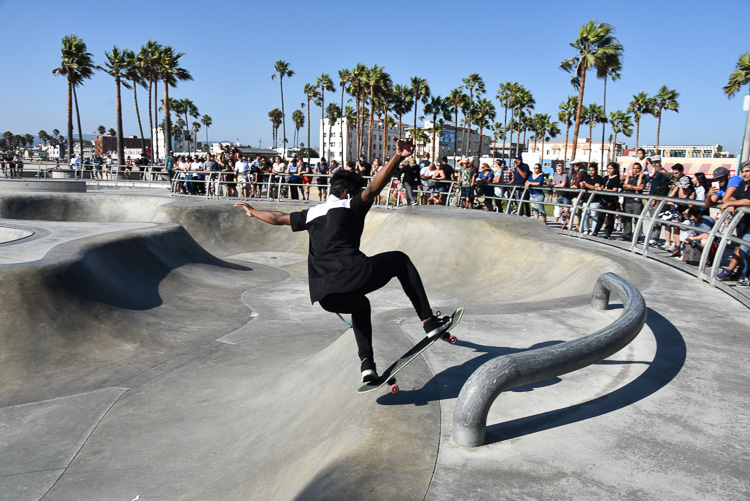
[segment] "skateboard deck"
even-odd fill
[[[452,329],[458,324],[464,312],[464,308],[460,306],[451,316],[451,322],[447,329],[441,334],[431,338],[426,337],[421,340],[392,364],[376,379],[363,385],[358,390],[358,394],[366,393],[377,390],[386,384],[391,384],[390,393],[396,393],[400,390],[396,384],[395,375],[410,362],[438,340],[442,339],[453,344],[457,343],[457,338],[449,334]]]

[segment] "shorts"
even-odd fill
[[[303,183],[308,185],[311,184],[312,178],[313,177],[307,176],[303,176]]]
[[[249,184],[248,176],[246,175],[238,175],[237,178],[237,183],[243,186],[245,186],[248,184]]]
[[[469,187],[461,187],[461,196],[464,198],[469,198],[473,199],[472,186],[467,186]]]
[[[435,191],[438,193],[446,193],[447,191],[447,187],[444,185],[438,185],[437,187],[436,185]]]

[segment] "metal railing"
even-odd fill
[[[504,390],[541,381],[578,370],[605,359],[629,344],[642,329],[647,317],[646,303],[639,291],[630,283],[613,273],[605,273],[597,280],[592,294],[591,307],[597,310],[607,310],[611,293],[615,292],[625,308],[619,318],[608,326],[594,333],[579,339],[555,345],[497,357],[480,366],[468,379],[460,391],[454,411],[453,440],[464,447],[478,447],[485,443],[487,418],[491,405]]]

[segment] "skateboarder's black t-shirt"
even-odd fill
[[[373,203],[364,204],[359,194],[351,199],[340,199],[331,194],[325,203],[290,215],[291,229],[295,231],[307,230],[309,235],[309,245],[308,268],[310,295],[313,303],[332,293],[350,292],[364,286],[370,276],[371,272],[367,257],[359,249],[366,215]]]

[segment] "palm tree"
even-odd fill
[[[478,158],[481,158],[482,138],[483,128],[491,123],[496,118],[496,110],[494,104],[489,99],[483,98],[478,100],[472,112],[472,116],[474,117],[474,124],[479,127],[479,133]]]
[[[201,119],[201,123],[206,127],[206,143],[208,146],[208,130],[212,124],[212,117],[206,114],[204,114]]]
[[[340,110],[344,110],[344,95],[346,88],[346,86],[351,78],[351,74],[350,70],[344,68],[338,71],[339,80],[341,91],[341,97]],[[341,159],[343,164],[345,160],[344,155],[343,132],[344,120],[340,120],[341,153]]]
[[[286,157],[286,145],[287,141],[285,129],[285,113],[284,106],[283,83],[283,77],[291,77],[294,75],[294,71],[289,69],[289,64],[282,60],[278,60],[274,65],[275,74],[274,72],[271,77],[273,81],[277,75],[279,77],[281,100],[282,122],[283,140],[282,138],[283,146],[283,157]]]
[[[433,125],[432,130],[432,159],[434,162],[435,158],[436,136],[438,132],[437,128],[433,126],[437,124],[442,125],[445,120],[451,120],[448,101],[439,96],[432,96],[427,104],[426,103],[423,110],[425,114],[432,116],[432,121]]]
[[[588,163],[591,163],[592,150],[593,148],[592,137],[593,127],[597,124],[601,124],[606,123],[606,115],[604,115],[603,108],[596,103],[591,103],[587,108],[587,112],[585,118],[585,123],[590,127],[589,142],[589,152]]]
[[[277,135],[278,129],[282,123],[282,114],[280,108],[274,108],[268,112],[268,116],[272,124],[272,136],[274,143],[274,148],[277,148],[278,134]]]
[[[144,79],[148,81],[148,100],[149,126],[152,148],[154,149],[153,154],[153,160],[155,164],[158,160],[159,156],[158,145],[158,137],[154,136],[155,127],[154,116],[158,107],[156,85],[160,77],[160,70],[159,66],[161,59],[161,55],[163,48],[159,43],[153,40],[149,40],[146,45],[142,46],[137,57],[140,63],[140,68]],[[152,92],[154,98],[152,103]]]
[[[108,135],[112,137],[116,137],[117,134],[115,129],[111,128],[109,128],[108,131]]]
[[[597,78],[604,79],[604,85],[603,104],[602,111],[606,117],[607,78],[609,78],[613,81],[620,79],[620,71],[622,68],[621,53],[610,53],[605,56],[602,65],[597,66]],[[606,122],[602,129],[602,139],[601,158],[600,163],[604,165],[604,150],[603,146],[605,140]]]
[[[201,127],[201,125],[199,121],[193,121],[191,124],[191,129],[193,132],[194,145],[196,153],[197,153],[198,149],[197,144],[197,134],[199,131]]]
[[[453,89],[447,99],[449,106],[449,111],[453,113],[455,117],[454,124],[454,151],[453,155],[455,163],[457,154],[457,134],[459,125],[458,116],[459,111],[464,108],[468,103],[468,96],[462,92],[463,86],[460,86],[455,89]]]
[[[509,81],[499,85],[499,89],[497,95],[497,99],[500,101],[504,108],[504,120],[503,127],[504,131],[503,136],[503,155],[505,155],[505,145],[506,133],[508,129],[507,124],[507,119],[508,109],[512,95],[516,92],[521,85],[517,82],[511,82]]]
[[[356,149],[358,155],[361,151],[364,117],[364,96],[369,69],[363,63],[358,63],[351,73],[350,82],[347,91],[355,98],[356,112],[356,121],[355,130],[357,134]],[[362,109],[362,118],[360,118],[360,109]]]
[[[184,81],[193,79],[188,70],[180,67],[180,60],[185,54],[181,52],[176,52],[171,46],[165,46],[162,50],[159,65],[161,79],[164,83],[164,104],[165,128],[165,158],[167,158],[172,154],[171,133],[172,135],[171,119],[169,103],[169,86],[175,87],[178,81]]]
[[[39,138],[44,144],[46,146],[48,142],[49,138],[49,137],[48,133],[44,130],[40,130],[37,135]]]
[[[187,98],[183,98],[172,102],[174,106],[174,110],[176,114],[183,114],[185,118],[184,122],[187,126],[189,119],[188,117],[199,118],[200,115],[197,107],[191,100]],[[190,152],[190,145],[189,147],[189,154]]]
[[[330,160],[330,139],[332,131],[332,128],[341,117],[341,108],[335,103],[330,103],[326,109],[326,117],[328,118],[329,122],[328,141],[324,142],[329,145],[327,156]],[[321,145],[321,153],[322,155],[324,145]]]
[[[676,90],[667,88],[664,84],[655,95],[654,98],[654,115],[658,120],[656,142],[656,153],[660,154],[659,148],[660,142],[660,131],[662,115],[664,110],[679,112],[679,104],[677,99],[680,95]]]
[[[316,84],[320,90],[320,100],[321,114],[321,126],[326,113],[325,104],[325,91],[334,92],[336,90],[332,80],[329,74],[324,73],[316,79]],[[330,136],[330,126],[329,128],[329,138]],[[321,146],[321,155],[323,150]]]
[[[131,89],[130,83],[126,82],[128,65],[129,66],[127,50],[122,51],[115,45],[110,53],[105,51],[106,61],[102,69],[115,79],[116,91],[116,115],[117,137],[117,147],[118,165],[125,165],[123,133],[121,93],[121,86]]]
[[[633,124],[629,113],[618,110],[609,114],[609,121],[612,127],[614,134],[613,144],[612,161],[615,161],[615,152],[617,140],[617,136],[620,132],[627,137],[631,137],[633,132],[632,128]]]
[[[308,165],[310,162],[311,149],[310,144],[310,104],[311,100],[316,100],[320,98],[320,95],[317,89],[317,85],[314,85],[310,83],[306,83],[304,87],[303,91],[307,99],[307,139]]]
[[[565,143],[564,150],[564,156],[563,163],[567,165],[567,152],[569,132],[570,127],[572,126],[577,108],[577,104],[578,98],[575,96],[568,96],[567,100],[560,103],[559,107],[560,111],[558,113],[558,119],[566,125]]]
[[[649,97],[647,93],[642,91],[635,95],[633,95],[633,101],[630,102],[627,111],[628,113],[632,114],[636,125],[636,150],[639,146],[639,135],[640,121],[643,114],[653,114],[654,106],[654,101],[652,97]]]
[[[137,94],[137,86],[140,85],[146,87],[142,66],[143,62],[140,58],[140,53],[137,57],[133,50],[125,49],[123,55],[126,61],[126,66],[124,72],[124,78],[130,81],[134,94],[135,110],[141,138],[141,148],[143,153],[146,154],[146,149],[145,140],[142,128],[142,122],[140,116]]]
[[[622,51],[622,46],[614,35],[614,27],[607,23],[598,23],[592,20],[579,29],[578,38],[569,45],[577,51],[575,56],[562,62],[560,67],[566,71],[574,74],[572,81],[579,91],[578,102],[575,119],[572,158],[575,158],[581,118],[581,109],[583,102],[586,76],[587,70],[594,67],[598,69],[612,63],[613,56],[621,57]]]
[[[414,105],[414,99],[413,89],[409,86],[401,84],[396,84],[393,91],[394,97],[393,110],[396,116],[398,116],[398,139],[402,139],[402,117],[411,110]]]
[[[305,118],[303,110],[297,109],[292,114],[292,118],[295,128],[293,143],[296,147],[298,142],[299,136],[299,131],[305,124]],[[279,125],[281,125],[281,112],[277,108],[279,116]]]
[[[510,104],[515,108],[514,113],[518,118],[517,141],[517,147],[516,154],[520,153],[521,142],[520,139],[521,128],[523,124],[524,110],[534,110],[535,101],[530,91],[521,85],[514,94],[510,97]]]
[[[347,131],[347,139],[346,156],[341,158],[348,158],[351,154],[351,149],[352,129],[356,128],[357,120],[356,110],[350,106],[346,106],[345,109],[343,119],[346,123]]]
[[[467,140],[465,144],[465,155],[469,155],[470,133],[470,127],[473,122],[472,117],[474,90],[476,89],[477,97],[485,92],[485,85],[481,76],[477,73],[472,73],[467,77],[462,79],[465,88],[468,88],[469,92],[469,96],[468,107],[469,115],[466,122],[467,128]]]
[[[68,84],[68,126],[67,137],[68,159],[72,158],[73,148],[73,123],[72,119],[73,115],[73,99],[75,96],[75,87],[82,84],[83,80],[93,77],[94,65],[91,53],[87,52],[86,44],[74,34],[63,37],[62,41],[61,56],[62,59],[60,67],[53,69],[52,72],[55,75],[61,75],[65,76]],[[81,145],[81,153],[83,153],[83,141],[79,115],[77,112],[78,117],[79,133],[79,137]]]
[[[385,67],[379,67],[376,63],[369,71],[367,82],[367,87],[370,97],[370,114],[368,128],[368,135],[367,158],[371,160],[371,145],[373,130],[374,109],[376,102],[376,95],[387,94],[392,91],[392,81],[390,75],[384,71]],[[384,138],[387,143],[387,129],[384,129]]]
[[[550,138],[557,136],[560,132],[558,122],[552,122],[549,114],[537,114],[536,125],[538,129],[538,132],[542,142],[540,160],[540,164],[543,165],[544,147],[545,141]],[[545,136],[549,133],[549,138]]]
[[[423,105],[426,104],[431,92],[428,84],[426,80],[417,76],[413,76],[410,81],[413,94],[414,104],[414,119],[413,126],[416,130],[418,106],[417,103],[421,101]]]
[[[740,56],[735,69],[730,75],[728,82],[722,89],[728,98],[732,98],[740,88],[750,82],[750,53],[745,53]],[[740,163],[746,161],[750,155],[750,110],[747,111],[746,124],[740,156]]]

